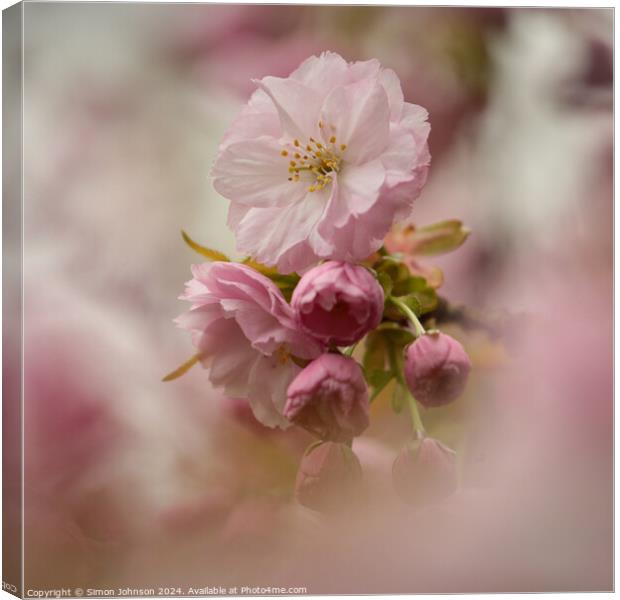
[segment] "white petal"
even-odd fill
[[[382,163],[386,171],[386,183],[389,187],[393,187],[403,182],[411,180],[414,176],[414,169],[417,165],[417,145],[413,135],[410,131],[399,125],[392,125],[390,133],[390,139],[389,144],[385,152],[380,157]]]
[[[347,165],[340,175],[340,200],[345,202],[351,215],[356,216],[366,213],[376,202],[385,179],[385,170],[381,161],[377,159],[361,165]]]
[[[323,97],[335,87],[342,84],[347,79],[348,63],[339,55],[332,52],[323,52],[319,57],[313,56],[304,61],[290,76],[292,78],[319,92]]]
[[[249,375],[249,390],[248,399],[256,418],[265,425],[271,427],[279,427],[284,429],[290,426],[290,422],[281,415],[286,401],[287,387],[299,371],[299,367],[290,361],[281,364],[277,358],[261,356],[253,365]]]
[[[256,82],[269,96],[273,102],[278,112],[284,134],[289,137],[306,140],[310,137],[317,135],[318,130],[319,112],[322,98],[317,92],[301,83],[289,78],[266,77]]]
[[[383,69],[380,74],[379,79],[387,93],[390,109],[390,120],[393,122],[397,122],[401,117],[404,101],[404,97],[399,79],[395,72],[391,69]]]
[[[288,179],[289,159],[281,155],[282,147],[276,139],[266,137],[233,143],[224,148],[219,155],[212,170],[213,185],[220,194],[234,202],[250,206],[276,206],[283,203],[294,201],[300,197],[301,193],[298,186],[293,185]]]
[[[293,204],[284,207],[252,208],[241,221],[236,229],[237,245],[240,250],[249,254],[265,264],[273,265],[277,263],[280,256],[298,244],[306,240],[320,217],[324,209],[325,198],[321,194],[305,192],[305,196]],[[302,182],[293,185],[303,190],[307,189]]]
[[[331,126],[335,126],[335,135],[339,144],[345,143],[347,147],[342,159],[348,163],[361,164],[376,158],[386,148],[389,137],[389,109],[388,98],[385,90],[381,84],[372,80],[364,80],[345,87],[340,87],[333,90],[325,100],[321,113],[321,120]],[[330,127],[329,136],[333,132]]]

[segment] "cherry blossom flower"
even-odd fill
[[[384,306],[384,292],[374,276],[363,266],[336,261],[328,261],[308,271],[301,279],[292,296],[291,303],[299,325],[302,330],[325,343],[343,346],[355,343],[381,322]]]
[[[281,272],[302,271],[326,258],[355,262],[363,259],[379,248],[386,233],[395,221],[406,217],[425,182],[430,161],[427,140],[430,128],[425,108],[405,102],[398,78],[392,70],[382,68],[377,60],[348,63],[338,54],[327,52],[309,58],[287,78],[267,77],[257,81],[258,88],[222,140],[212,173],[216,190],[231,201],[228,222],[236,235],[238,249],[269,265],[276,265]]]
[[[324,440],[346,442],[359,435],[369,426],[369,403],[367,386],[361,369],[354,359],[336,353],[325,353],[304,368],[288,388],[288,398],[284,410],[284,415],[293,422]]]
[[[197,349],[200,362],[209,369],[210,382],[217,387],[223,387],[228,395],[248,399],[256,418],[265,425],[285,428],[290,424],[282,415],[289,384],[301,369],[292,358],[311,359],[321,353],[321,346],[296,328],[292,310],[275,284],[265,276],[242,264],[223,262],[192,265],[193,279],[187,282],[185,292],[180,298],[192,302],[192,309],[175,319],[178,325],[192,333],[192,340]]]

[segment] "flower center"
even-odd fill
[[[347,148],[346,144],[338,144],[336,136],[332,134],[328,143],[324,144],[311,137],[305,145],[296,138],[280,152],[283,157],[290,157],[288,169],[289,174],[288,181],[295,183],[301,181],[303,174],[307,173],[311,176],[310,180],[304,178],[305,183],[309,181],[308,193],[321,190],[332,182],[332,174],[340,171],[342,159],[341,155]],[[319,127],[323,130],[324,124],[319,121]]]
[[[277,361],[281,364],[286,364],[290,358],[290,354],[284,345],[281,345],[276,349],[275,354]]]

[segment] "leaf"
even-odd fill
[[[224,254],[216,250],[211,249],[203,246],[192,240],[186,232],[182,230],[181,232],[183,239],[188,246],[195,251],[205,257],[212,261],[230,262],[230,259]]]
[[[401,385],[396,385],[391,398],[391,404],[393,409],[395,413],[399,414],[402,410],[405,405],[406,401],[405,388]]]
[[[392,280],[388,274],[384,272],[378,272],[377,275],[377,279],[379,283],[383,289],[384,293],[384,297],[387,298],[392,294],[393,284]]]
[[[463,226],[462,221],[454,219],[440,222],[420,228],[414,229],[410,236],[409,240],[411,244],[412,254],[418,256],[431,256],[438,255],[453,251],[462,245],[470,234],[471,230]]]
[[[174,380],[180,377],[190,370],[201,358],[201,354],[199,353],[193,356],[187,361],[181,365],[176,369],[167,375],[161,380],[164,382],[166,382]]]
[[[371,401],[375,399],[382,390],[389,384],[392,379],[403,382],[402,365],[404,348],[415,339],[413,332],[394,322],[383,322],[372,332],[366,337],[366,350],[363,361],[364,370],[368,384],[374,389],[371,397]]]
[[[366,379],[369,385],[373,390],[369,401],[371,402],[378,396],[394,377],[393,373],[391,371],[381,370],[376,370],[366,374]]]
[[[366,338],[365,351],[362,363],[366,372],[370,373],[376,371],[380,371],[384,369],[386,362],[386,354],[385,341],[379,332],[376,330],[369,333]]]
[[[405,296],[400,298],[400,300],[404,301],[411,310],[418,316],[420,316],[432,311],[438,306],[438,296],[433,288],[428,287],[425,290],[413,292]]]

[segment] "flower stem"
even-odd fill
[[[343,354],[346,356],[351,357],[357,345],[357,343],[347,347],[343,350]]]
[[[425,333],[425,330],[418,318],[405,302],[395,297],[391,296],[390,299],[392,303],[394,303],[409,320],[415,329],[415,333],[416,337],[419,337]]]
[[[409,408],[412,424],[413,430],[416,437],[423,435],[425,431],[424,427],[418,407],[415,399],[407,388],[405,388],[407,400]]]

